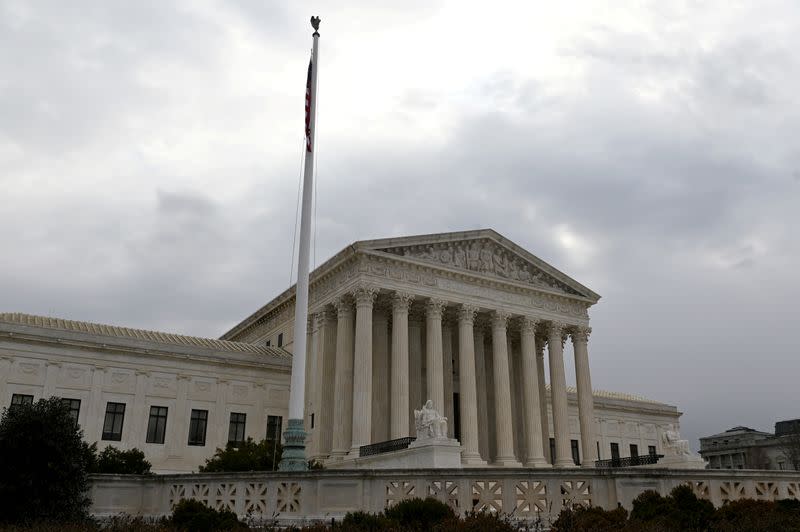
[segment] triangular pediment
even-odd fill
[[[542,289],[590,299],[596,301],[600,297],[587,288],[503,237],[491,230],[481,230],[461,233],[454,233],[378,240],[359,243],[359,248],[375,251],[500,279],[529,285]]]

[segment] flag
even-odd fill
[[[312,94],[311,96],[312,88],[312,60],[310,59],[309,63],[305,99],[305,133],[307,153],[312,151],[311,140],[311,102]]]

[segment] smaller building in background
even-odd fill
[[[777,421],[774,433],[759,431],[748,427],[738,426],[716,435],[700,438],[700,454],[707,463],[708,469],[747,469],[800,470],[800,419]]]

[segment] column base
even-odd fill
[[[285,442],[278,468],[279,471],[304,471],[308,470],[308,465],[305,452],[305,445],[306,433],[304,430],[304,421],[301,419],[289,419],[287,429],[283,434]]]
[[[550,468],[551,466],[543,457],[529,460],[524,463],[524,467],[529,468]]]
[[[461,463],[463,466],[474,467],[487,467],[487,462],[481,458],[479,454],[475,453],[473,454],[469,454],[462,452],[461,459]]]
[[[497,457],[493,463],[492,461],[492,466],[505,467],[522,467],[521,462],[516,459],[516,458],[512,456],[510,457]]]
[[[591,461],[586,461],[582,462],[580,467],[584,469],[595,468],[595,461],[593,460],[589,460]]]
[[[580,467],[576,465],[572,459],[568,459],[564,460],[557,460],[553,465],[554,468],[564,469],[571,468],[576,468]]]

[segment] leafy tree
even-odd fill
[[[436,499],[430,497],[425,499],[416,498],[404,500],[385,510],[384,514],[386,518],[397,523],[404,530],[431,530],[433,526],[448,519],[455,518],[453,510],[447,505]]]
[[[263,440],[256,444],[252,438],[248,438],[245,442],[235,445],[230,443],[223,449],[217,448],[215,453],[211,458],[207,459],[205,465],[199,467],[199,472],[229,472],[252,471],[268,471],[276,469],[281,456],[281,444],[268,440]]]
[[[140,475],[149,474],[151,466],[150,462],[146,460],[143,452],[136,448],[124,451],[112,446],[108,446],[100,452],[98,456],[93,456],[89,470],[91,473],[110,474],[135,474]],[[96,452],[96,444],[91,444],[90,449]]]
[[[177,529],[195,532],[204,532],[249,530],[249,527],[238,519],[235,513],[229,510],[217,510],[209,507],[199,501],[184,499],[175,505],[169,523]]]
[[[33,404],[16,406],[12,409],[4,409],[0,423],[0,522],[12,523],[29,522],[34,520],[73,521],[85,518],[90,501],[87,496],[88,484],[87,471],[91,454],[89,446],[82,441],[82,432],[75,424],[67,408],[58,397],[42,399]]]

